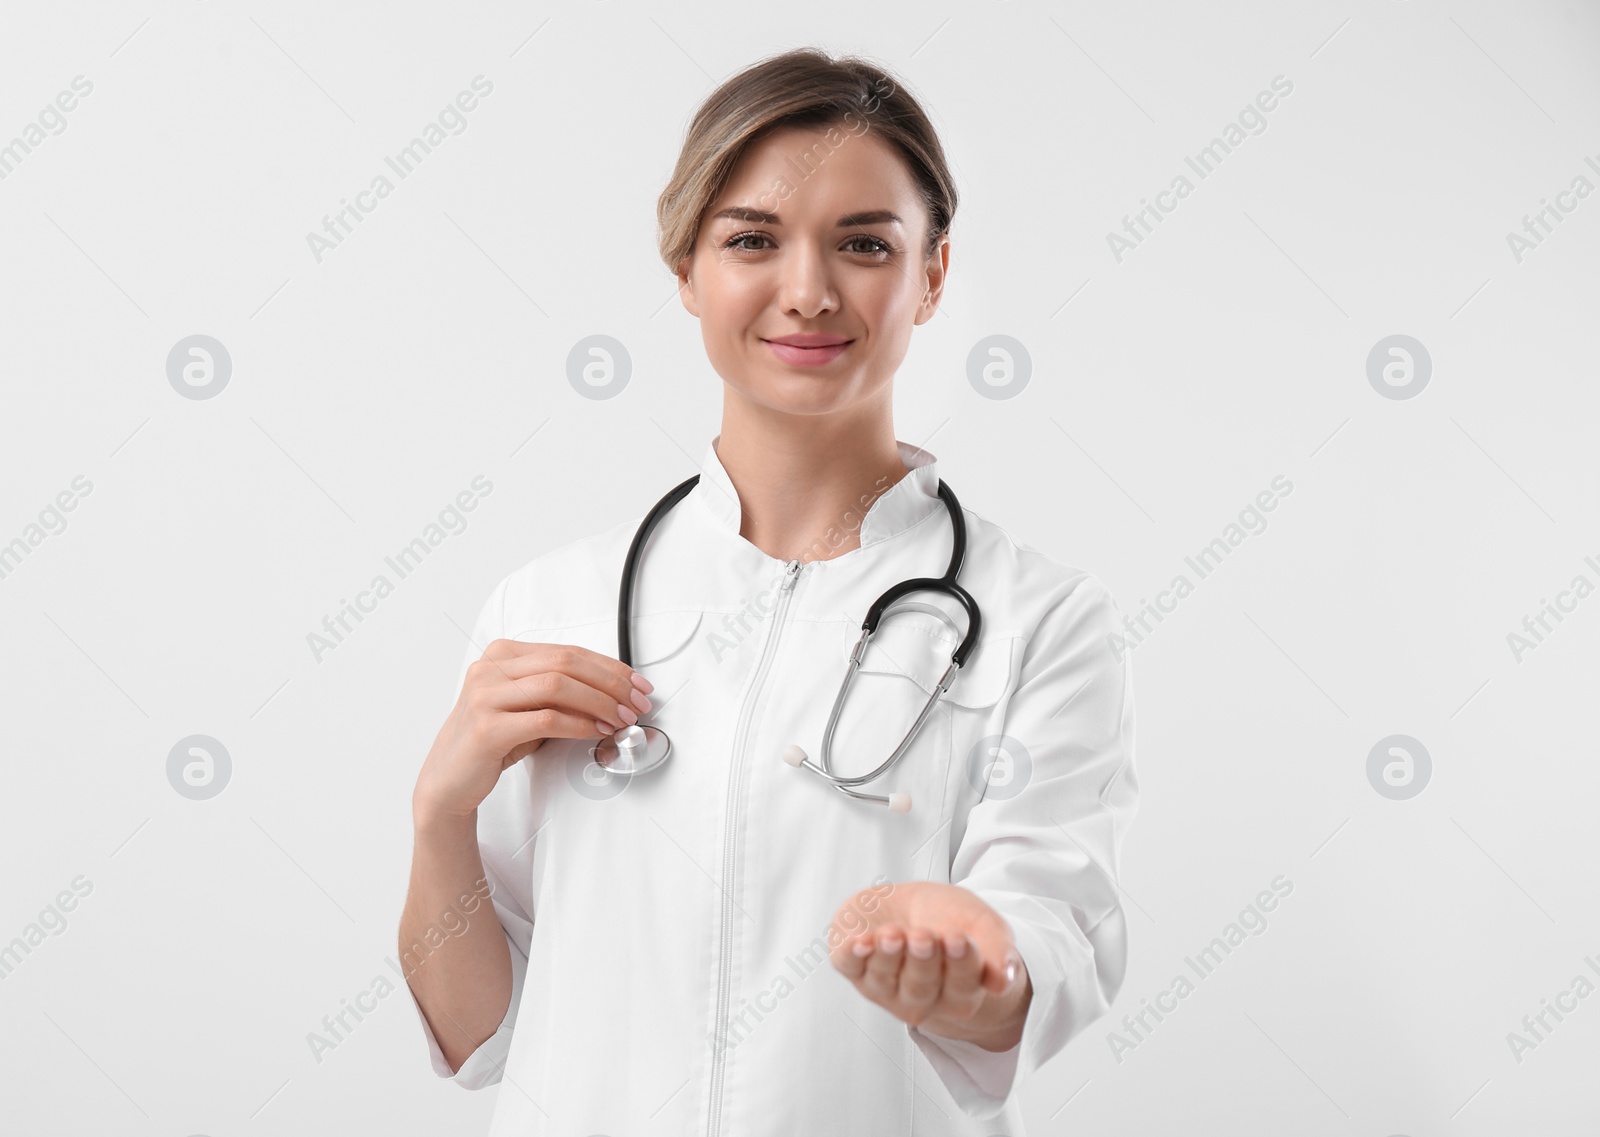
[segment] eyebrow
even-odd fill
[[[903,220],[890,210],[875,210],[843,216],[836,223],[837,228],[848,228],[879,224],[892,224],[904,226]],[[730,219],[742,222],[774,225],[781,226],[782,222],[777,214],[744,207],[730,207],[714,214],[707,220]]]

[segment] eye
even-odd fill
[[[893,248],[886,242],[879,238],[865,234],[857,234],[848,239],[847,245],[855,245],[859,242],[868,242],[870,247],[863,249],[857,247],[854,251],[872,256],[887,255],[893,253]]]
[[[857,234],[847,239],[846,246],[848,250],[857,254],[877,258],[883,258],[893,254],[894,248],[887,242],[877,237],[866,234]],[[724,242],[722,248],[744,252],[756,252],[770,246],[771,240],[767,234],[756,231],[749,231],[734,235]],[[745,242],[766,242],[766,244],[752,245]]]
[[[727,249],[734,249],[738,251],[758,251],[758,249],[739,243],[748,240],[758,240],[765,241],[769,240],[766,234],[754,231],[737,234],[724,243],[723,247]]]

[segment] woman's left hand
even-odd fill
[[[1005,1051],[1018,1043],[1032,995],[1031,981],[1004,918],[970,890],[955,885],[927,881],[894,883],[886,893],[864,888],[840,906],[832,925],[841,933],[852,928],[829,953],[834,966],[867,998],[923,1032],[974,1042],[988,1050]]]

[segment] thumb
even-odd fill
[[[522,759],[538,750],[546,739],[541,737],[520,743],[507,752],[501,759],[501,773]]]
[[[968,929],[968,936],[975,944],[983,964],[979,981],[984,989],[993,994],[1002,994],[1021,978],[1022,964],[1010,927],[1003,917],[992,911]]]

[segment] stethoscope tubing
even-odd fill
[[[942,578],[911,578],[887,589],[871,606],[862,625],[862,635],[852,651],[848,670],[835,698],[822,740],[818,763],[808,759],[800,763],[840,791],[858,799],[890,804],[889,797],[858,792],[853,788],[878,779],[900,760],[976,645],[982,627],[981,611],[975,599],[956,581],[966,552],[966,531],[959,500],[941,478],[937,492],[944,501],[952,522],[952,549],[950,561]],[[868,646],[889,606],[909,594],[928,591],[949,595],[963,606],[968,618],[968,630],[938,682],[905,736],[888,758],[875,769],[856,776],[837,775],[831,769],[831,744],[849,688],[857,673]]]
[[[891,798],[859,792],[854,788],[881,777],[899,761],[977,645],[982,625],[981,609],[974,598],[957,581],[966,553],[966,530],[961,506],[953,492],[941,478],[937,489],[953,525],[950,560],[943,576],[911,578],[893,585],[874,601],[863,620],[861,635],[851,653],[848,669],[834,700],[822,740],[819,764],[806,757],[796,765],[814,772],[839,791],[858,799],[893,805]],[[847,693],[860,668],[863,657],[888,608],[908,594],[930,591],[949,596],[961,605],[969,619],[966,634],[952,654],[951,661],[905,736],[887,759],[874,770],[855,776],[836,775],[831,770],[831,746]],[[700,482],[699,473],[674,486],[646,515],[632,539],[625,559],[618,602],[618,660],[631,667],[633,663],[631,622],[634,587],[645,544],[662,516],[681,500]],[[670,753],[670,740],[658,730],[659,737]]]
[[[628,666],[633,667],[631,627],[631,614],[634,584],[644,545],[660,518],[690,492],[699,481],[701,475],[695,474],[674,487],[648,513],[637,530],[626,555],[618,604],[618,659]]]

